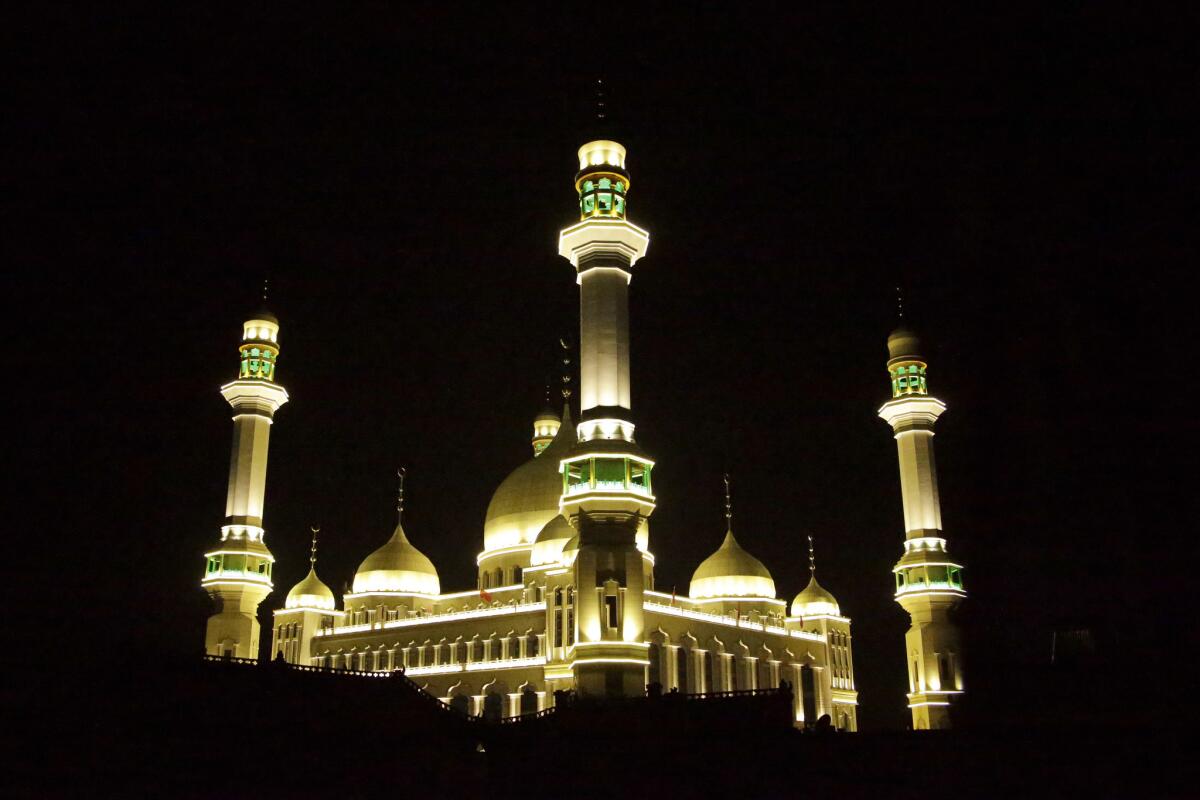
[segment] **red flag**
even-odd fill
[[[492,600],[492,597],[486,589],[482,588],[480,590],[480,595],[484,602],[491,604]]]

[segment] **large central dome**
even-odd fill
[[[554,439],[542,452],[513,471],[497,488],[488,506],[484,528],[484,550],[488,551],[525,544],[532,544],[543,527],[559,514],[559,502],[562,492],[562,480],[558,463],[577,439],[569,408],[564,409],[562,423]]]

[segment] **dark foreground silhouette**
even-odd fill
[[[154,797],[592,797],[864,797],[1195,796],[1198,788],[1182,729],[1126,728],[1117,720],[1101,725],[855,734],[838,733],[824,725],[800,732],[791,726],[789,691],[695,698],[669,693],[634,700],[600,701],[561,695],[556,709],[516,721],[493,722],[467,716],[440,703],[403,676],[375,677],[294,669],[285,665],[206,662],[199,659],[142,670],[36,680],[5,690],[11,702],[41,708],[18,738],[6,776],[7,796],[109,796],[131,792]]]

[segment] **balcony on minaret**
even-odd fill
[[[588,455],[563,462],[564,494],[571,496],[589,493],[632,493],[652,498],[651,475],[653,463],[636,456],[592,456]]]
[[[911,395],[919,395],[923,396],[928,394],[926,378],[926,364],[916,361],[911,361],[888,366],[891,375],[893,398],[898,398]]]

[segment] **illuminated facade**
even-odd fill
[[[903,555],[894,567],[895,599],[912,618],[905,640],[909,679],[908,701],[914,730],[950,728],[950,707],[964,692],[960,634],[948,615],[966,595],[962,577],[963,566],[950,557],[943,534],[933,447],[934,424],[947,407],[942,401],[928,394],[926,368],[915,333],[900,327],[888,337],[889,367],[893,397],[879,409],[879,416],[892,426],[898,450],[906,536]]]
[[[498,486],[486,512],[476,588],[443,592],[435,566],[415,545],[400,522],[384,545],[364,559],[341,603],[312,569],[275,613],[270,653],[299,664],[368,671],[401,670],[447,704],[469,713],[498,717],[529,713],[551,706],[559,689],[591,696],[638,696],[656,683],[664,692],[713,693],[792,685],[796,724],[812,723],[826,713],[839,729],[858,729],[849,619],[815,579],[790,604],[778,597],[770,571],[739,544],[727,513],[724,543],[696,569],[687,597],[656,591],[649,519],[656,506],[652,477],[656,460],[637,443],[631,403],[628,295],[635,266],[648,249],[649,234],[626,219],[630,179],[623,145],[601,139],[581,146],[575,183],[580,221],[561,231],[558,251],[574,268],[580,296],[580,414],[576,421],[567,402],[559,414],[547,408],[533,420],[532,455]],[[259,357],[237,383],[273,388],[277,325],[271,320],[271,373],[259,374],[265,360]],[[269,573],[261,580],[238,573],[236,580],[256,588],[254,606],[270,591]],[[260,481],[254,520],[255,541],[263,554]],[[257,654],[247,630],[244,647],[236,635],[233,656]],[[210,622],[209,653],[226,653],[225,639],[213,634]],[[257,455],[266,458],[265,432]],[[218,565],[222,585],[232,578]],[[246,330],[257,332],[261,322],[250,321]],[[249,599],[239,609],[253,617]],[[269,424],[269,413],[250,418]]]

